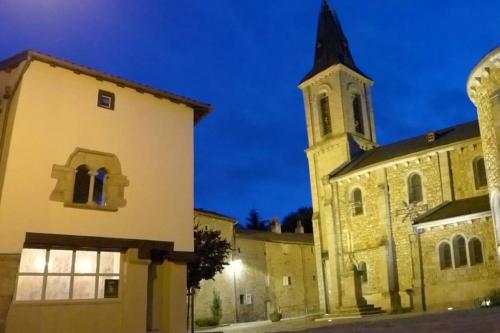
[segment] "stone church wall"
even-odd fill
[[[384,192],[379,185],[384,183],[383,167],[387,173],[390,201],[391,230],[395,249],[398,288],[402,307],[412,308],[413,302],[410,295],[415,287],[414,263],[417,255],[411,243],[413,218],[451,198],[447,198],[445,193],[455,193],[456,199],[487,194],[485,189],[475,190],[472,160],[482,154],[479,139],[467,143],[458,144],[449,151],[451,175],[442,175],[448,170],[441,168],[442,164],[447,165],[447,153],[439,154],[435,152],[422,154],[400,162],[390,163],[338,182],[338,202],[340,222],[342,233],[342,249],[345,264],[352,262],[356,265],[360,260],[366,263],[369,277],[368,282],[363,285],[363,296],[376,305],[388,306],[387,299],[388,288],[387,261],[387,242],[391,235],[388,231],[385,203],[383,199]],[[421,176],[423,189],[423,201],[413,206],[409,206],[407,178],[415,172]],[[363,214],[353,216],[351,192],[356,188],[361,188],[363,196]],[[384,261],[378,258],[384,256]],[[446,179],[452,178],[451,182]]]
[[[454,184],[454,190],[456,199],[461,199],[476,196],[488,194],[487,186],[479,190],[475,188],[473,168],[472,162],[475,158],[483,155],[480,138],[471,142],[457,146],[450,154],[451,167],[452,169]]]
[[[423,262],[426,300],[428,310],[442,310],[451,307],[477,307],[480,300],[493,290],[499,288],[500,267],[495,254],[495,239],[493,225],[490,217],[443,227],[424,232],[421,236],[421,242]],[[450,241],[457,234],[462,234],[467,240],[474,235],[482,241],[484,263],[472,266],[468,265],[458,268],[440,269],[438,246],[441,241],[446,240]]]

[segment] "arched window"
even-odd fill
[[[440,244],[439,249],[439,258],[440,266],[441,270],[449,268],[452,268],[451,248],[449,244],[445,242],[444,242]]]
[[[93,192],[93,201],[99,205],[104,206],[106,202],[105,193],[105,184],[106,180],[107,172],[105,168],[100,168],[97,172],[96,176],[95,176]]]
[[[487,186],[487,180],[484,161],[484,158],[481,157],[476,159],[473,162],[473,167],[475,184],[475,188],[478,189],[482,188]]]
[[[366,283],[368,281],[367,272],[367,266],[365,262],[360,262],[359,261],[357,270],[361,277],[361,281],[364,283]]]
[[[422,187],[422,183],[420,175],[416,173],[412,173],[408,178],[408,187],[409,203],[417,203],[422,201],[423,200]]]
[[[468,244],[470,261],[471,266],[483,263],[482,247],[481,242],[479,239],[474,237],[469,240]]]
[[[354,120],[354,127],[356,132],[362,134],[364,134],[364,124],[362,108],[361,99],[360,95],[356,93],[356,94],[353,95],[352,104]]]
[[[352,212],[354,216],[363,214],[363,201],[361,189],[357,188],[352,191],[351,199],[352,201]]]
[[[58,180],[56,185],[50,196],[50,200],[54,201],[63,202],[66,207],[71,207],[86,208],[100,210],[115,211],[126,205],[125,194],[124,188],[130,184],[127,177],[122,174],[120,162],[116,155],[108,153],[81,148],[76,148],[64,165],[60,165],[54,164],[52,170],[52,177]]]
[[[73,196],[73,203],[87,203],[89,195],[90,179],[89,170],[86,165],[80,165],[76,171],[74,187]]]
[[[460,235],[458,235],[453,238],[452,244],[453,242],[453,252],[454,256],[455,266],[456,267],[466,266],[467,264],[466,243],[464,237]]]
[[[324,94],[320,96],[319,103],[319,108],[321,121],[321,125],[322,135],[325,135],[331,133],[332,128],[331,127],[331,119],[330,114],[329,97]]]

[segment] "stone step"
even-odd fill
[[[331,314],[325,315],[315,319],[315,321],[328,321],[335,320],[348,319],[359,318],[367,316],[380,315],[387,312],[380,307],[377,307],[371,304],[367,304],[365,305],[356,306],[348,307],[344,307],[335,312]]]

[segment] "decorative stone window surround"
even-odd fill
[[[449,239],[443,240],[438,243],[436,247],[436,252],[438,265],[440,265],[440,257],[439,248],[442,243],[446,243],[450,246],[452,267],[444,269],[439,270],[458,269],[468,268],[485,264],[484,247],[484,242],[480,236],[474,235],[468,237],[462,233],[454,233]],[[456,266],[454,249],[453,242],[456,236],[460,236],[464,238],[465,242],[465,248],[466,254],[467,264],[462,266]],[[473,239],[478,239],[481,244],[481,251],[483,260],[481,263],[477,263],[471,266],[471,261],[469,247],[469,242]]]
[[[475,164],[476,164],[478,160],[482,158],[484,163],[484,157],[480,154],[477,155],[473,157],[471,164],[472,172],[472,179],[474,180],[472,184],[473,190],[474,192],[485,193],[486,193],[488,188],[487,185],[487,184],[478,188],[476,186],[476,168]]]
[[[80,148],[76,148],[74,152],[69,157],[65,165],[53,165],[51,177],[57,179],[56,185],[50,196],[50,200],[63,202],[66,207],[82,208],[113,211],[117,211],[119,207],[123,207],[127,204],[124,195],[124,187],[128,186],[129,182],[126,176],[122,175],[121,166],[117,157],[113,154],[96,151]],[[76,170],[80,165],[85,165],[89,170],[90,179],[89,194],[89,199],[87,203],[73,203],[73,197],[74,191]],[[95,176],[102,167],[107,171],[105,185],[103,189],[106,200],[105,205],[100,205],[92,200],[93,187]]]
[[[350,215],[352,219],[356,219],[365,216],[366,212],[365,207],[364,193],[366,193],[364,189],[360,186],[352,186],[352,187],[348,189],[347,196],[349,204],[350,211]],[[361,194],[361,211],[358,215],[355,211],[355,206],[356,202],[354,200],[354,192],[355,190],[359,190]]]
[[[324,139],[333,135],[332,113],[331,100],[331,93],[332,89],[330,85],[324,82],[318,89],[316,93],[312,97],[312,105],[313,113],[312,111],[313,120],[313,124],[316,124],[317,139],[315,141],[323,141]],[[320,100],[325,97],[328,99],[329,112],[330,120],[330,132],[325,134],[323,128],[323,121],[321,113]]]
[[[405,175],[405,187],[407,199],[407,203],[410,205],[412,204],[416,206],[422,205],[426,205],[427,203],[426,194],[426,186],[425,188],[426,179],[423,173],[419,170],[409,170]],[[410,190],[409,185],[410,177],[414,175],[415,174],[420,175],[422,200],[417,202],[410,203]]]

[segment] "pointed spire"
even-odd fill
[[[323,0],[318,23],[315,58],[313,69],[307,75],[302,82],[333,65],[340,63],[348,67],[365,76],[357,67],[352,56],[349,48],[347,39],[345,36],[339,20],[335,11],[331,9],[327,0]]]

